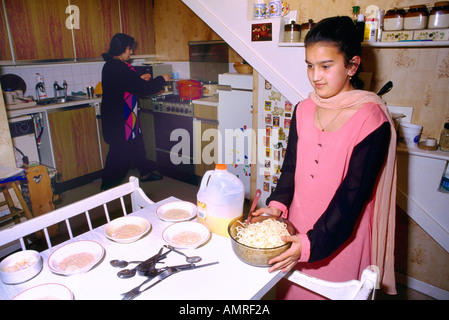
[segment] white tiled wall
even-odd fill
[[[69,96],[73,92],[86,92],[86,87],[91,86],[95,87],[97,83],[101,81],[101,72],[104,62],[90,62],[88,63],[52,64],[46,65],[19,66],[5,67],[0,68],[0,74],[15,74],[19,76],[25,81],[27,88],[25,95],[35,97],[35,77],[36,73],[40,73],[44,78],[48,98],[49,97],[54,97],[53,85],[56,80],[61,87],[64,80],[66,80],[68,84],[68,92]]]

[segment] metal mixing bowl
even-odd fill
[[[240,243],[235,239],[237,234],[237,228],[240,224],[241,218],[237,218],[232,220],[228,226],[228,232],[230,236],[233,250],[237,257],[244,262],[253,266],[262,267],[269,267],[268,261],[278,256],[287,250],[292,244],[289,242],[283,245],[273,248],[257,248],[248,246]],[[280,218],[277,220],[286,223],[288,232],[292,235],[296,235],[296,230],[294,226],[287,220]],[[274,218],[269,216],[256,216],[251,219],[251,223],[260,222],[267,219]]]

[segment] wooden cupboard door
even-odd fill
[[[201,122],[201,137],[197,137],[197,139],[201,139],[200,145],[201,155],[200,161],[195,166],[195,174],[201,177],[209,170],[214,170],[215,166],[218,162],[218,127],[217,125],[204,122]]]
[[[9,39],[4,11],[5,10],[0,10],[0,60],[12,60],[12,54],[10,46]]]
[[[56,167],[61,177],[60,182],[69,180],[91,173],[101,170],[102,168],[96,121],[95,109],[92,105],[88,107],[84,107],[50,113],[48,115]]]
[[[71,30],[66,28],[66,19],[70,16],[65,12],[68,5],[68,0],[5,0],[5,6],[8,17],[15,56],[17,60],[36,60],[53,59],[74,58],[73,44]]]
[[[137,41],[138,45],[137,49],[134,54],[138,55],[155,54],[155,38],[154,29],[153,6],[153,0],[135,0],[131,1],[127,0],[120,0],[120,6],[122,26],[122,32],[131,36]]]
[[[101,57],[102,53],[107,52],[112,38],[116,33],[120,33],[120,26],[119,5],[117,0],[71,0],[71,5],[75,5],[79,7],[80,21],[80,29],[74,29],[74,39],[77,58],[86,58]],[[135,1],[128,1],[132,3]]]

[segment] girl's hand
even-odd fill
[[[252,213],[253,216],[258,216],[262,214],[268,214],[270,215],[279,218],[282,212],[282,211],[276,208],[272,207],[262,207],[264,208],[260,208]]]
[[[145,74],[141,75],[141,78],[146,81],[149,81],[151,79],[151,75],[149,74]]]
[[[290,248],[279,256],[272,259],[268,262],[271,266],[268,271],[271,273],[280,269],[282,269],[282,272],[285,273],[294,267],[298,261],[301,256],[302,248],[302,244],[299,236],[283,236],[281,240],[288,242],[293,242]]]

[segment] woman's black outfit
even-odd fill
[[[144,80],[138,75],[130,64],[118,59],[112,59],[105,63],[102,72],[102,82],[103,96],[101,108],[101,116],[102,130],[105,141],[110,145],[103,172],[101,188],[105,190],[118,185],[123,181],[132,165],[138,168],[141,176],[147,175],[157,168],[155,164],[146,158],[144,145],[138,115],[138,103],[137,96],[147,96],[162,91],[165,84],[165,79],[161,76],[149,81]]]

